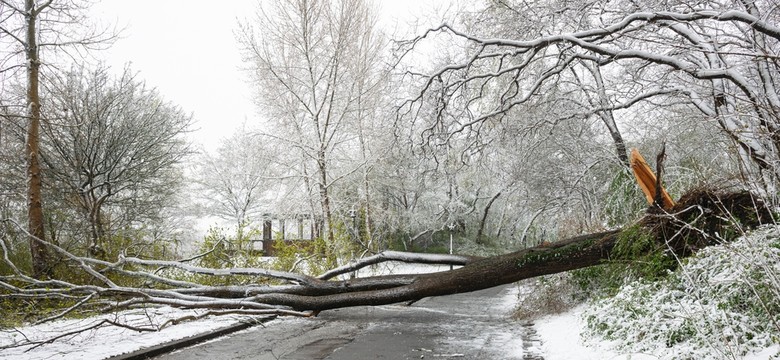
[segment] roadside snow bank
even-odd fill
[[[610,342],[619,353],[649,354],[655,359],[717,359],[780,358],[778,347],[780,340],[780,227],[772,226],[757,230],[729,244],[708,247],[686,262],[665,281],[647,284],[636,282],[624,286],[615,297],[603,300],[583,310],[582,317],[590,343]]]
[[[166,327],[159,331],[151,332],[140,332],[111,325],[107,323],[101,324],[105,319],[138,327],[157,327],[169,320],[195,315],[200,312],[189,310],[184,310],[167,307],[134,310],[84,319],[68,320],[61,320],[34,326],[27,326],[17,329],[3,329],[0,333],[0,347],[6,347],[0,351],[0,359],[104,359],[160,344],[219,329],[239,322],[243,317],[233,316],[212,317],[183,323],[179,325]],[[32,342],[48,342],[40,346],[28,345]],[[96,327],[87,331],[77,332],[81,329]]]
[[[588,305],[581,305],[571,310],[560,314],[545,316],[535,320],[535,328],[542,342],[541,351],[545,360],[568,360],[572,359],[585,360],[600,360],[604,359],[619,360],[656,360],[656,357],[643,354],[619,354],[612,349],[613,345],[611,342],[584,342],[581,336],[585,326],[582,316]]]

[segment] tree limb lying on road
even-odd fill
[[[499,256],[484,258],[455,255],[420,254],[390,251],[364,258],[351,265],[334,269],[318,277],[256,268],[215,269],[195,266],[182,261],[164,261],[123,258],[114,263],[76,256],[55,245],[46,243],[51,249],[83,271],[86,282],[76,283],[59,280],[37,280],[23,273],[9,260],[7,246],[1,242],[5,262],[14,273],[0,277],[0,298],[35,299],[66,299],[77,307],[119,310],[144,305],[166,305],[184,308],[199,308],[251,314],[274,314],[300,316],[316,315],[319,311],[352,306],[379,305],[418,300],[427,297],[475,291],[534,277],[602,264],[612,257],[613,248],[621,241],[631,241],[629,230],[617,229],[579,236]],[[655,208],[637,223],[671,254],[685,257],[699,248],[723,241],[720,235],[730,230],[737,234],[772,219],[761,200],[746,192],[719,194],[709,191],[700,191],[684,196],[669,212]],[[463,266],[454,270],[429,274],[391,275],[337,280],[337,276],[385,261],[396,261]],[[209,286],[196,282],[197,274],[224,277],[241,275],[251,277],[254,283],[240,286]],[[131,283],[143,280],[144,286],[127,286],[121,280]]]

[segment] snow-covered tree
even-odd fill
[[[334,215],[337,205],[334,197],[335,187],[339,182],[363,169],[364,180],[368,179],[366,136],[360,132],[367,128],[367,122],[375,112],[374,95],[378,79],[374,74],[380,59],[377,55],[379,38],[375,29],[374,11],[366,2],[353,0],[333,1],[317,1],[288,0],[262,3],[255,19],[241,27],[239,34],[246,60],[249,64],[251,78],[256,84],[258,104],[269,120],[262,141],[277,142],[290,156],[288,176],[298,176],[303,181],[303,191],[311,196],[310,212],[323,220],[325,238],[332,242],[334,237]]]
[[[597,1],[575,7],[556,1],[515,2],[507,1],[492,3],[494,11],[502,10],[503,16],[493,18],[494,23],[469,27],[446,24],[433,28],[409,44],[414,46],[432,37],[449,36],[464,44],[462,56],[425,76],[424,92],[443,92],[445,98],[460,100],[446,103],[448,107],[459,107],[449,112],[469,112],[474,114],[472,119],[459,123],[456,131],[475,132],[489,124],[514,120],[530,107],[554,100],[560,106],[540,121],[556,122],[599,116],[622,158],[615,117],[653,115],[659,109],[684,106],[699,113],[698,121],[710,123],[733,143],[733,151],[741,160],[742,170],[748,184],[763,192],[772,190],[780,172],[777,166],[779,143],[776,138],[780,109],[776,88],[778,69],[773,60],[779,51],[780,28],[776,26],[778,14],[772,10],[772,2],[756,1],[746,2],[725,0],[701,2],[692,7],[689,2],[630,2],[620,3]],[[407,104],[412,110],[426,98],[420,97]],[[560,96],[552,100],[546,95],[556,91]],[[528,25],[540,23],[556,24],[546,27]]]
[[[251,132],[244,124],[228,138],[224,139],[214,155],[208,153],[203,155],[198,167],[198,182],[203,191],[203,196],[207,207],[212,214],[231,221],[240,228],[249,222],[255,220],[263,213],[271,211],[267,198],[272,180],[277,180],[273,175],[273,171],[277,167],[269,151],[262,151],[264,147],[256,135]]]

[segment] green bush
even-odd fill
[[[273,269],[281,271],[291,271],[300,272],[315,276],[320,274],[329,269],[336,261],[333,255],[328,255],[328,247],[324,239],[317,238],[310,241],[288,243],[281,241],[275,242],[275,258],[272,264]]]
[[[267,268],[268,264],[262,259],[262,252],[253,249],[253,239],[261,237],[261,231],[255,228],[249,228],[241,225],[234,234],[228,234],[224,228],[210,227],[198,249],[198,254],[202,254],[197,259],[195,264],[202,267],[215,269],[236,268]],[[207,285],[217,286],[234,285],[242,285],[252,283],[266,283],[267,279],[244,275],[222,276],[199,274],[186,274],[176,271],[187,280],[198,282]]]
[[[648,281],[656,281],[666,278],[672,269],[678,266],[676,258],[668,252],[664,245],[657,242],[656,238],[648,231],[638,224],[622,230],[611,253],[609,260],[602,265],[571,271],[572,282],[578,285],[580,292],[589,297],[595,297],[614,296],[625,283],[637,280]]]
[[[612,170],[611,173],[615,174],[608,186],[604,203],[603,209],[606,222],[608,227],[620,226],[636,220],[643,212],[648,207],[643,194],[637,185],[636,180],[630,169],[621,166],[621,168]]]
[[[219,269],[224,268],[247,267],[255,267],[262,263],[259,259],[262,253],[253,249],[252,240],[261,237],[261,231],[255,228],[247,228],[241,225],[234,234],[227,234],[224,228],[210,227],[198,249],[198,254],[205,254],[198,258],[198,265],[205,267]]]

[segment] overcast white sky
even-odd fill
[[[221,139],[227,137],[245,120],[249,126],[260,117],[251,101],[252,91],[245,81],[238,44],[234,35],[238,19],[248,18],[254,14],[258,0],[233,0],[220,2],[196,0],[103,0],[93,8],[94,14],[104,22],[116,23],[118,27],[125,27],[121,38],[112,48],[96,55],[104,60],[118,73],[127,62],[148,85],[156,87],[166,99],[179,105],[187,112],[193,114],[196,122],[194,138],[209,150],[215,150]],[[422,13],[429,13],[432,9],[449,6],[449,0],[385,0],[378,2],[382,18],[382,26],[391,27],[398,22],[406,24]]]

